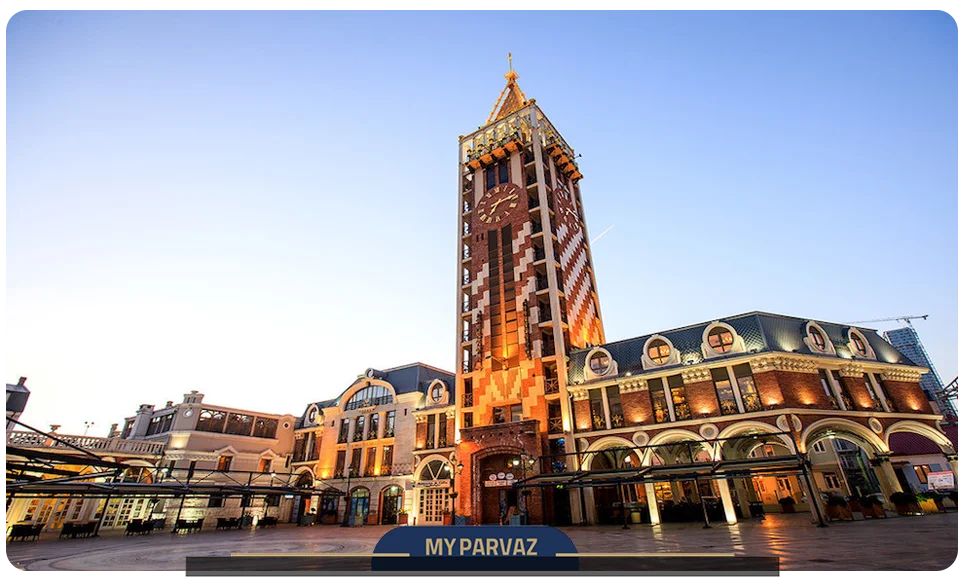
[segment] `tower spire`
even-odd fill
[[[508,82],[496,102],[485,124],[487,124],[504,117],[521,108],[526,102],[526,98],[516,82],[519,77],[518,73],[513,69],[511,51],[508,55],[509,70],[504,76]]]

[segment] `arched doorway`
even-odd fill
[[[502,524],[509,515],[516,514],[521,515],[526,506],[524,498],[520,490],[514,488],[513,484],[525,475],[525,467],[521,464],[521,450],[513,453],[497,453],[483,457],[478,461],[480,485],[480,514],[479,518],[482,524]]]
[[[887,446],[878,435],[866,427],[850,420],[827,418],[814,423],[803,432],[803,444],[812,465],[812,470],[817,492],[825,498],[834,495],[849,498],[875,497],[890,508],[889,496],[901,487],[891,465],[886,462]]]
[[[596,519],[599,524],[622,524],[631,520],[631,513],[625,509],[628,503],[632,511],[639,512],[638,521],[643,521],[640,516],[645,515],[645,521],[648,521],[646,494],[642,484],[613,484],[613,485],[592,486],[593,500],[596,510]],[[638,470],[642,462],[638,451],[631,447],[621,447],[617,445],[599,451],[591,456],[589,471],[601,472],[624,469]]]
[[[451,501],[449,494],[452,484],[452,470],[447,460],[440,458],[429,458],[417,473],[417,513],[416,524],[421,525],[435,525],[442,524],[444,512],[451,509]]]
[[[402,488],[396,485],[385,488],[382,492],[380,500],[381,516],[381,524],[395,525],[398,524],[398,515],[403,505],[404,494]]]
[[[370,502],[370,491],[364,487],[357,487],[351,492],[350,499],[350,524],[356,526],[361,526],[367,524]]]

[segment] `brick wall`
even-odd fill
[[[816,373],[784,372],[774,372],[780,384],[785,407],[806,407],[824,409],[832,409],[831,403],[824,390],[820,380],[820,375]]]
[[[768,371],[761,373],[754,373],[753,378],[757,388],[761,402],[766,409],[773,407],[782,407],[784,404],[784,395],[777,371]]]
[[[714,385],[712,381],[694,382],[685,385],[685,390],[693,418],[701,418],[706,411],[707,417],[717,416],[721,415]]]
[[[574,418],[576,431],[590,431],[592,426],[590,410],[590,403],[588,399],[574,400]]]
[[[841,378],[841,385],[849,394],[854,403],[854,410],[874,410],[874,405],[872,401],[862,378],[843,376]]]
[[[415,449],[423,449],[426,447],[427,431],[427,422],[420,422],[416,424],[416,442]]]
[[[907,413],[931,413],[931,408],[925,394],[918,382],[895,381],[883,380],[883,386],[890,398],[897,406],[896,411]]]
[[[621,395],[621,400],[625,421],[627,426],[649,424],[654,423],[651,401],[647,390],[641,390],[640,391],[623,393]]]

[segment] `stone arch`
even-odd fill
[[[890,425],[883,434],[885,442],[889,449],[890,443],[890,437],[893,433],[906,432],[917,434],[922,436],[937,444],[941,451],[948,455],[956,455],[956,451],[951,440],[936,428],[911,420],[903,420]]]
[[[314,487],[315,483],[314,473],[312,471],[310,467],[302,466],[295,472],[296,476],[295,487]]]
[[[344,408],[356,393],[369,387],[376,386],[381,386],[386,388],[392,394],[392,403],[397,403],[397,392],[392,384],[381,379],[375,378],[366,378],[358,381],[344,391],[338,400],[338,407],[343,411],[351,411]]]
[[[825,418],[813,423],[804,430],[801,437],[801,450],[805,453],[809,452],[809,447],[815,442],[832,434],[855,444],[863,450],[871,457],[878,453],[884,453],[889,451],[887,444],[880,437],[867,427],[853,421],[842,418]]]
[[[627,439],[616,436],[609,436],[597,440],[590,445],[585,451],[585,455],[581,460],[580,465],[580,469],[584,471],[590,471],[593,460],[597,453],[603,450],[615,448],[623,448],[632,449],[642,463],[644,456],[643,452],[635,445]]]
[[[442,468],[449,466],[450,477],[454,477],[451,471],[451,461],[446,457],[441,454],[436,453],[423,457],[420,461],[414,472],[413,479],[417,481],[420,480],[422,475],[429,466],[437,461],[442,461]]]
[[[645,466],[651,465],[652,459],[656,452],[653,446],[658,446],[671,443],[675,441],[694,441],[701,442],[704,449],[712,455],[715,454],[712,443],[693,431],[682,429],[674,429],[661,432],[652,438],[643,452],[642,464]]]
[[[718,437],[721,441],[717,444],[717,459],[726,459],[723,451],[726,444],[725,438],[741,436],[755,433],[768,434],[774,434],[774,438],[769,436],[766,438],[784,446],[792,454],[795,450],[796,446],[791,436],[773,425],[765,422],[753,420],[748,420],[735,423],[725,427]],[[752,443],[752,440],[740,440],[748,443],[741,443],[747,454],[758,446],[767,442]]]

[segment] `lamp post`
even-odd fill
[[[354,464],[349,461],[348,472],[346,486],[346,510],[344,520],[341,526],[344,527],[350,527],[351,525],[350,519],[351,509],[351,500],[350,483]],[[349,460],[351,460],[350,453],[346,451],[349,456]]]
[[[523,483],[525,483],[527,479],[529,469],[534,465],[535,460],[529,456],[526,452],[522,452],[519,457],[511,459],[508,465],[510,468],[522,466],[523,472]],[[529,519],[528,496],[531,492],[528,488],[524,488],[522,492],[523,498],[523,506],[524,510],[523,515],[524,524],[528,525]]]
[[[85,425],[84,436],[86,436],[88,432],[89,428],[95,425],[95,421],[85,421],[84,424]]]

